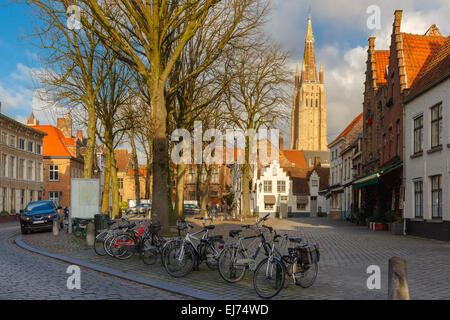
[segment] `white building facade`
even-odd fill
[[[405,208],[406,230],[408,234],[441,240],[450,241],[450,218],[449,214],[450,206],[450,93],[450,76],[426,91],[405,100],[404,107],[404,166]]]

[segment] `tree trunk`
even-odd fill
[[[87,140],[87,147],[86,145],[87,150],[84,159],[84,179],[91,179],[93,174],[94,161],[96,137],[96,121],[97,121],[95,108],[95,104],[92,98],[92,103],[88,103],[88,117]]]
[[[132,156],[134,171],[134,175],[135,193],[136,205],[140,204],[141,203],[140,198],[141,200],[140,185],[139,165],[136,146],[134,139],[134,129],[132,128],[129,135],[132,152]]]
[[[186,172],[186,164],[182,163],[180,163],[177,167],[176,193],[175,208],[175,214],[178,219],[182,219],[184,216],[184,191]]]
[[[247,163],[243,165],[242,170],[242,204],[241,213],[242,217],[247,218],[251,216],[250,205],[250,190],[249,186],[250,180],[250,165]]]
[[[169,226],[168,186],[168,144],[166,134],[166,123],[167,113],[164,94],[164,83],[162,83],[158,76],[153,76],[149,81],[148,85],[151,89],[151,101],[152,119],[154,123],[155,130],[152,148],[153,154],[152,170],[153,176],[152,199],[152,215],[165,226]]]
[[[119,196],[118,179],[118,175],[117,171],[116,160],[114,155],[114,151],[111,147],[110,154],[111,152],[110,158],[111,156],[111,171],[112,193],[112,215],[114,219],[118,218],[119,214]]]
[[[110,154],[108,150],[106,157],[106,163],[104,181],[104,185],[102,201],[102,213],[104,214],[108,214],[109,212],[110,188],[110,182],[111,178],[110,177],[111,167],[111,163]]]

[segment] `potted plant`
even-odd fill
[[[393,233],[396,235],[403,235],[404,233],[404,218],[400,217],[393,223]]]

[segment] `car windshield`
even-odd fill
[[[25,210],[26,211],[31,211],[50,210],[54,210],[55,208],[54,204],[50,201],[46,202],[44,202],[32,203],[28,204]]]

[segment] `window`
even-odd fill
[[[31,181],[34,180],[33,170],[34,168],[34,162],[32,161],[28,161],[28,168],[27,175],[27,179]]]
[[[20,159],[19,162],[19,175],[18,179],[19,179],[23,180],[24,178],[25,166],[25,161],[24,159]]]
[[[271,193],[272,191],[272,181],[264,181],[264,193]]]
[[[7,160],[7,155],[3,154],[1,160],[1,175],[2,177],[6,177]]]
[[[277,181],[277,192],[280,193],[285,193],[286,191],[286,181]]]
[[[196,183],[196,175],[195,170],[194,168],[190,168],[189,171],[189,182],[192,183]]]
[[[9,144],[11,147],[16,147],[16,137],[12,135],[10,135]]]
[[[443,206],[442,199],[442,175],[437,175],[439,176],[435,176],[431,177],[431,184],[432,190],[431,189],[432,210],[432,218],[435,219],[442,219],[442,204]]]
[[[414,154],[419,153],[423,151],[423,115],[421,115],[421,116],[415,119],[414,120]]]
[[[306,210],[306,205],[304,204],[297,203],[297,210]]]
[[[42,146],[41,144],[37,144],[36,147],[36,153],[40,155],[42,155]]]
[[[34,142],[30,141],[28,143],[28,152],[33,152],[33,143]]]
[[[400,120],[397,120],[396,125],[396,156],[399,156],[400,154]]]
[[[59,166],[57,165],[49,165],[49,181],[59,181]]]
[[[36,177],[36,181],[38,182],[42,182],[42,163],[37,163]]]
[[[212,176],[211,183],[216,184],[220,183],[219,182],[219,170],[218,168],[214,168],[212,174]]]
[[[392,158],[393,146],[393,131],[391,126],[389,129],[389,155],[388,159],[391,159]]]
[[[12,179],[15,179],[16,177],[15,170],[16,172],[16,167],[15,158],[14,156],[10,156],[9,167],[8,177]]]
[[[431,108],[431,147],[434,148],[440,146],[442,143],[442,104],[437,105]]]
[[[423,181],[417,181],[415,182],[414,183],[414,197],[415,205],[414,203],[415,211],[415,217],[418,218],[422,218],[423,216]]]
[[[6,145],[7,143],[7,134],[6,132],[2,132],[1,138],[1,142]]]
[[[19,138],[19,149],[24,150],[25,150],[25,139]]]
[[[265,203],[264,207],[265,205],[265,210],[273,210],[274,206],[274,204],[270,204],[266,203]]]
[[[118,178],[118,181],[119,189],[123,189],[123,185],[124,179],[122,178]]]
[[[314,180],[316,179],[312,180],[312,187],[318,187],[318,180]]]
[[[194,191],[189,191],[189,200],[197,200],[196,196],[196,192]]]
[[[60,203],[59,194],[59,192],[49,192],[49,200],[53,201],[55,203],[56,207],[58,207]]]

